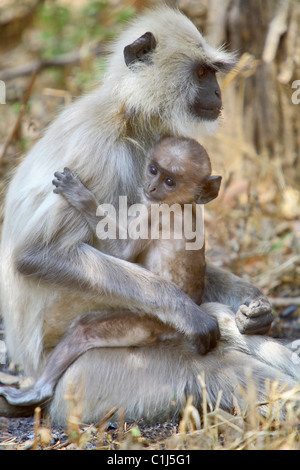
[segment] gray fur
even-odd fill
[[[55,171],[69,166],[88,185],[99,202],[114,203],[117,208],[119,195],[128,195],[130,205],[138,200],[136,188],[140,186],[146,155],[160,134],[201,138],[208,131],[215,129],[215,124],[191,113],[191,105],[199,96],[201,90],[194,78],[195,65],[204,62],[212,68],[225,68],[233,64],[233,57],[223,51],[211,48],[190,21],[178,12],[164,7],[139,18],[116,41],[102,86],[73,104],[61,114],[18,167],[7,192],[1,247],[1,300],[8,350],[12,359],[23,366],[25,373],[37,377],[42,370],[48,356],[75,319],[88,312],[98,312],[100,319],[110,307],[145,312],[182,332],[191,339],[212,335],[218,321],[222,332],[219,314],[209,307],[209,313],[218,317],[215,321],[205,319],[205,307],[198,307],[174,285],[138,266],[105,253],[95,247],[87,222],[70,208],[67,202],[53,194],[51,182]],[[198,405],[201,401],[201,389],[196,376],[205,370],[210,399],[213,403],[219,388],[224,390],[221,406],[229,410],[232,406],[232,389],[246,382],[244,368],[249,366],[261,396],[264,378],[277,378],[293,386],[294,380],[287,365],[288,357],[279,355],[280,367],[269,366],[263,353],[257,358],[255,337],[248,337],[253,347],[248,351],[240,350],[239,340],[200,357],[186,341],[162,341],[158,347],[95,349],[87,352],[72,364],[58,383],[51,406],[52,418],[63,423],[66,415],[65,395],[71,381],[78,390],[83,387],[83,421],[94,421],[114,405],[124,406],[128,418],[164,419],[180,413],[187,394],[193,393]],[[231,316],[234,326],[236,310],[243,324],[244,318],[261,331],[270,324],[270,308],[247,317],[247,311],[252,312],[251,302],[262,296],[257,289],[232,275],[208,266],[205,301],[218,301],[231,307],[220,306],[220,311]],[[123,49],[148,31],[153,33],[157,46],[151,53],[151,60],[137,62],[128,68],[123,59]],[[240,310],[240,304],[245,304],[247,308]]]

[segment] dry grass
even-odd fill
[[[189,397],[178,426],[171,424],[160,427],[146,427],[141,423],[129,424],[125,422],[119,409],[119,421],[118,426],[112,429],[108,428],[109,420],[113,420],[116,409],[111,410],[97,425],[82,425],[80,417],[80,408],[77,397],[70,387],[70,392],[66,398],[71,404],[64,439],[58,439],[53,445],[53,436],[51,427],[45,418],[41,422],[41,411],[39,407],[35,409],[33,438],[22,443],[12,436],[0,439],[0,445],[3,449],[12,450],[61,450],[65,449],[72,450],[90,449],[103,450],[217,450],[300,450],[299,422],[300,422],[299,395],[300,387],[289,390],[278,386],[278,383],[266,383],[266,387],[268,399],[263,403],[257,402],[255,390],[249,377],[248,390],[242,390],[246,405],[242,411],[236,404],[234,414],[230,414],[220,409],[217,403],[214,409],[209,409],[204,378],[198,377],[200,385],[203,391],[203,415],[193,406],[193,398]]]

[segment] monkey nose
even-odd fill
[[[151,193],[155,191],[156,191],[156,186],[152,186],[151,183],[148,187],[148,192]]]

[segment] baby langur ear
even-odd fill
[[[124,48],[124,58],[125,62],[128,67],[136,62],[151,62],[151,52],[155,49],[156,45],[156,41],[154,36],[151,32],[147,32],[132,43]]]
[[[205,204],[209,202],[217,197],[219,192],[222,178],[221,176],[213,175],[215,176],[210,176],[204,180],[200,188],[199,195],[196,200],[196,203],[201,204]]]

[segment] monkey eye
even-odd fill
[[[151,166],[149,167],[149,171],[152,175],[156,175],[158,172],[156,167],[155,166]]]
[[[199,78],[203,78],[203,77],[205,74],[205,70],[204,68],[200,68],[197,70],[197,74]]]
[[[165,184],[170,187],[175,185],[175,181],[170,178],[166,178],[165,180]]]

